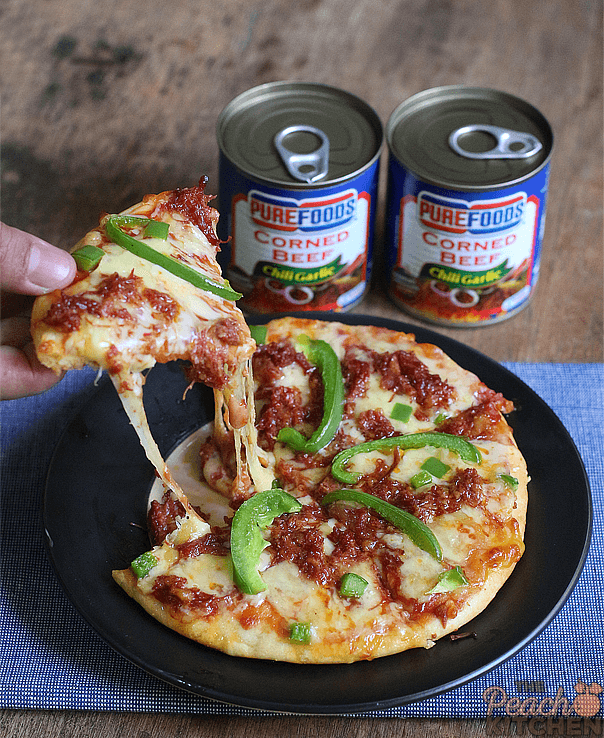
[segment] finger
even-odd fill
[[[36,295],[67,286],[73,281],[76,273],[76,265],[72,255],[30,234],[0,223],[0,288],[13,292]]]
[[[32,340],[30,332],[30,321],[22,317],[12,317],[0,321],[0,344],[11,346],[17,348],[22,348]]]
[[[29,344],[22,350],[9,346],[0,346],[0,400],[10,400],[41,393],[49,389],[61,379],[62,375],[58,375],[41,364],[35,355],[33,344]]]

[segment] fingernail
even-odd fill
[[[28,278],[31,283],[41,288],[48,290],[64,287],[72,280],[74,273],[74,267],[73,258],[67,253],[42,241],[32,244],[28,268]]]

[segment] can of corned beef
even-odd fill
[[[389,160],[385,234],[390,296],[399,307],[418,318],[440,325],[466,327],[485,326],[511,317],[527,305],[537,284],[544,225],[553,133],[545,117],[530,104],[510,94],[489,89],[460,86],[448,86],[423,91],[402,103],[392,114],[386,126]]]
[[[238,304],[247,313],[282,313],[294,311],[346,311],[361,301],[368,286],[372,262],[372,244],[377,194],[379,161],[384,132],[378,116],[368,104],[348,92],[324,85],[294,82],[278,82],[261,85],[239,95],[224,108],[216,124],[219,149],[219,236],[226,243],[218,257],[226,277],[243,296]]]

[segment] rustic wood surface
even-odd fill
[[[458,83],[499,88],[529,100],[552,122],[555,137],[540,283],[531,304],[513,319],[490,327],[439,330],[499,360],[577,362],[602,361],[602,0],[455,0],[264,0],[195,0],[130,2],[77,0],[3,0],[0,9],[2,220],[67,249],[96,222],[101,211],[116,212],[152,192],[195,184],[203,173],[209,176],[208,191],[216,192],[218,155],[214,126],[221,110],[235,95],[260,83],[283,79],[327,83],[351,91],[372,104],[384,122],[400,101],[425,88]],[[487,727],[484,720],[380,720],[304,717],[212,718],[164,715],[29,711],[0,712],[0,737],[46,736],[112,738],[215,736],[263,738],[274,735],[371,736],[386,738],[410,736],[483,736]],[[392,305],[382,291],[381,244],[378,224],[376,279],[369,296],[354,312],[395,318],[418,324]],[[383,213],[383,185],[379,211]]]

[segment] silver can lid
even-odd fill
[[[512,185],[533,175],[549,161],[553,144],[553,133],[545,117],[532,105],[510,94],[485,88],[458,86],[447,86],[423,91],[406,100],[392,113],[386,128],[386,135],[390,152],[420,180],[449,189],[474,190],[489,190]]]
[[[324,85],[294,82],[274,82],[253,88],[239,95],[224,108],[217,121],[217,136],[220,149],[233,165],[252,179],[293,189],[302,189],[329,186],[351,179],[373,164],[379,156],[383,140],[383,128],[375,111],[361,99],[343,90]]]

